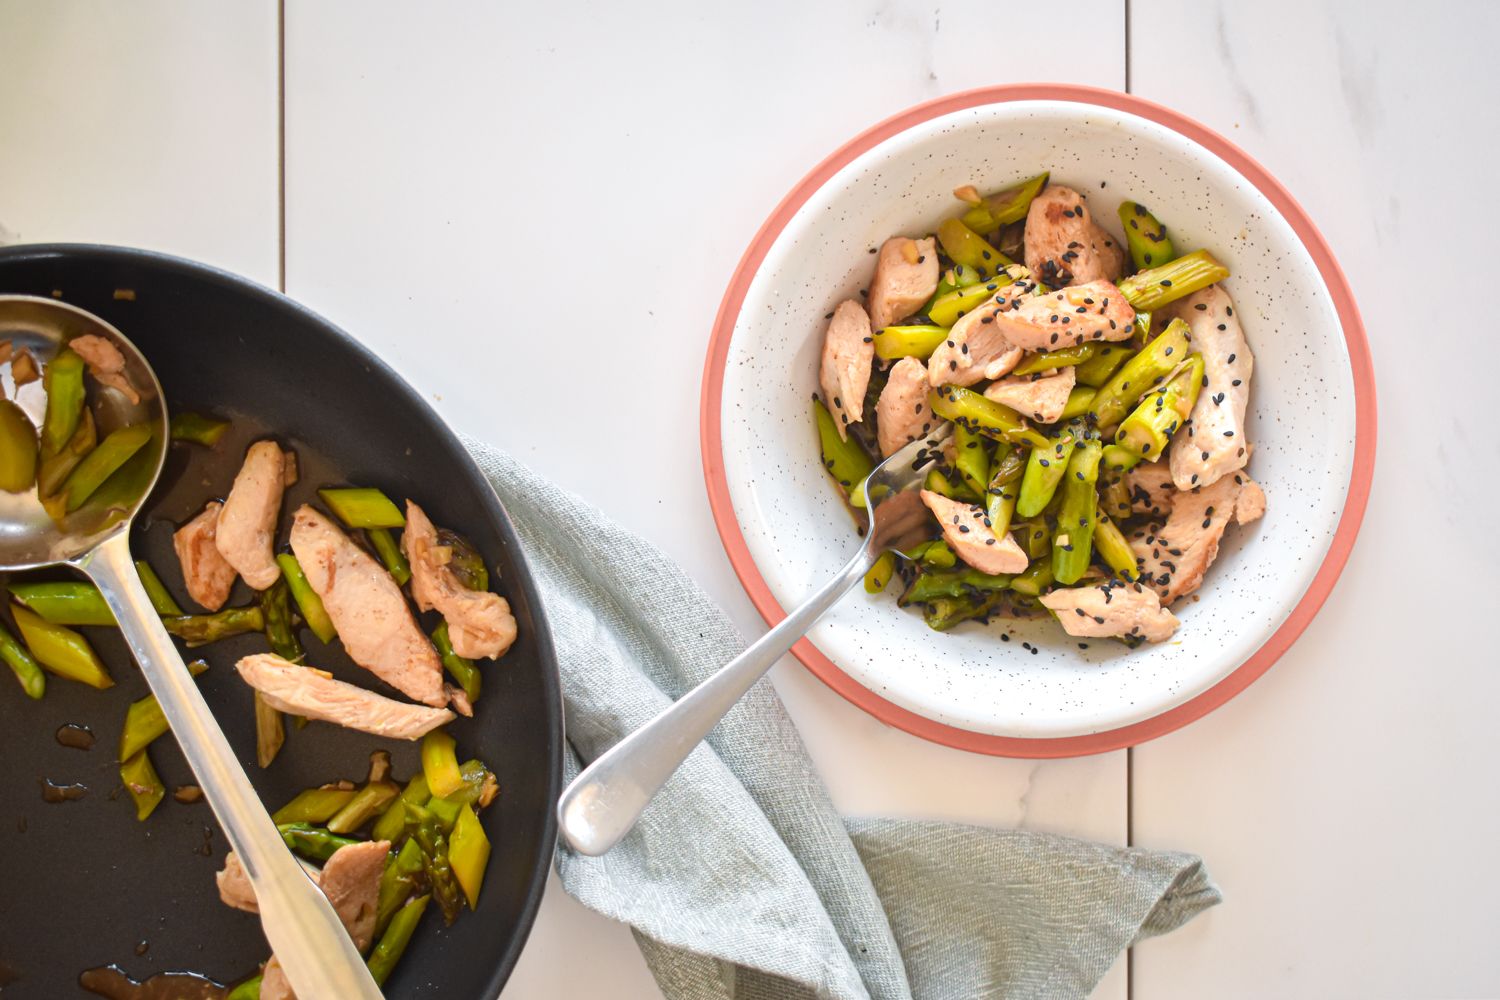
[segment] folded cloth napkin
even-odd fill
[[[1221,899],[1198,858],[1192,855],[1110,847],[1049,835],[929,822],[844,819],[838,814],[770,683],[762,681],[745,696],[659,794],[632,833],[603,858],[584,857],[560,845],[556,862],[565,891],[593,910],[629,924],[665,995],[673,1000],[764,1000],[807,997],[885,1000],[1086,997],[1125,947],[1136,940],[1170,931]],[[740,652],[745,644],[723,612],[661,552],[500,452],[471,440],[468,445],[515,521],[554,633],[565,695],[569,776]]]

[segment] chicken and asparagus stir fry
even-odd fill
[[[967,620],[1051,614],[1072,637],[1160,642],[1180,625],[1169,606],[1198,589],[1230,522],[1243,525],[1263,515],[1266,496],[1245,471],[1252,449],[1244,426],[1254,359],[1223,281],[1230,272],[1205,249],[1182,253],[1159,220],[1143,206],[1127,200],[1118,210],[1123,242],[1093,216],[1085,196],[1042,175],[987,197],[968,185],[953,192],[965,208],[923,237],[892,236],[879,248],[865,301],[845,300],[828,315],[814,410],[824,465],[854,508],[866,505],[861,483],[879,460],[918,438],[948,434],[921,496],[932,515],[930,538],[898,555],[885,552],[865,581],[870,593],[900,586],[899,605],[920,607],[929,626],[941,631]]]
[[[245,710],[254,714],[259,765],[270,767],[287,738],[285,720],[325,722],[388,739],[420,741],[421,772],[398,784],[387,753],[377,750],[364,783],[343,781],[303,791],[273,814],[284,839],[328,896],[379,983],[390,974],[431,902],[447,924],[477,904],[491,847],[478,815],[499,794],[496,778],[481,760],[460,761],[454,738],[443,728],[458,715],[472,715],[483,685],[479,661],[503,657],[518,635],[507,600],[492,591],[484,558],[461,534],[436,526],[414,500],[400,507],[377,488],[328,487],[317,492],[325,511],[306,503],[292,513],[287,551],[276,551],[285,490],[298,480],[297,456],[270,439],[251,443],[225,497],[209,501],[172,536],[183,587],[195,609],[186,611],[149,563],[137,561],[138,573],[166,629],[192,649],[246,634],[263,635],[268,651],[239,657],[233,668],[249,691]],[[47,390],[45,421],[39,431],[16,403],[0,401],[0,487],[12,492],[35,491],[56,518],[111,493],[151,431],[126,427],[98,440],[89,401],[91,391],[137,397],[111,343],[79,336],[38,372],[9,358],[16,380],[42,378]],[[0,624],[0,655],[31,699],[44,699],[50,675],[105,690],[115,683],[81,628],[115,628],[115,619],[95,586],[80,580],[15,579],[8,583],[15,633]],[[148,695],[126,708],[118,742],[119,774],[140,821],[146,821],[168,795],[150,757],[150,746],[169,731],[156,698]],[[403,697],[391,697],[335,677],[306,658],[300,635],[303,628],[324,644],[340,643],[351,661]],[[191,413],[175,414],[169,432],[179,448],[216,449],[230,422]],[[274,957],[228,993],[237,1000],[287,1000],[292,992]],[[254,913],[256,904],[240,864],[231,852],[217,880],[225,904]],[[238,579],[255,595],[244,605],[228,606]],[[201,799],[199,790],[184,785],[173,796],[184,803]],[[200,658],[189,665],[195,677],[210,666]],[[417,615],[427,611],[436,625],[425,630]]]

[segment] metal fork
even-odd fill
[[[652,720],[599,757],[578,775],[559,798],[558,817],[563,836],[574,849],[591,857],[604,854],[629,832],[653,797],[689,754],[749,688],[867,573],[884,551],[905,548],[919,540],[929,516],[918,494],[928,468],[939,456],[948,429],[946,424],[938,433],[911,442],[878,465],[866,481],[868,528],[859,550],[836,575],[751,646]]]

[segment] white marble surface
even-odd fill
[[[1015,12],[976,2],[507,5],[287,1],[228,5],[0,1],[0,225],[21,238],[115,241],[185,253],[276,285],[285,252],[285,289],[369,343],[426,393],[454,426],[501,443],[678,557],[750,632],[761,626],[728,568],[706,510],[697,445],[698,384],[708,326],[739,253],[771,206],[811,164],[858,129],[923,98],[975,85],[1046,77],[1120,88],[1126,84],[1126,2],[1071,4],[1069,57],[1017,39]],[[1500,361],[1500,342],[1483,326],[1439,327],[1425,291],[1480,255],[1490,228],[1480,185],[1500,144],[1492,103],[1497,77],[1489,52],[1500,9],[1481,0],[1414,11],[1394,3],[1197,3],[1130,0],[1130,80],[1136,92],[1182,109],[1247,147],[1304,202],[1349,270],[1374,346],[1383,418],[1375,498],[1348,571],[1320,618],[1278,667],[1221,712],[1131,754],[1044,763],[984,759],[925,744],[865,717],[789,662],[774,677],[839,805],[845,812],[952,818],[1201,851],[1225,888],[1227,904],[1113,969],[1099,997],[1500,995],[1495,852],[1500,809],[1486,762],[1500,746],[1489,712],[1500,692],[1500,661],[1475,635],[1500,609],[1492,574],[1500,544],[1486,522],[1500,451],[1476,420]],[[626,931],[585,912],[553,885],[506,998],[659,996]],[[593,413],[560,406],[536,377],[565,337],[586,361],[566,376],[627,431],[600,441]],[[1467,343],[1436,376],[1409,362],[1398,345],[1455,330]],[[1447,582],[1475,614],[1439,624],[1425,596]],[[278,29],[284,29],[285,231],[282,223]]]

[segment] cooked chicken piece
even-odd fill
[[[1243,524],[1264,510],[1264,493],[1242,473],[1234,473],[1209,486],[1176,494],[1166,523],[1139,531],[1130,541],[1142,573],[1142,582],[1154,588],[1165,606],[1194,591],[1201,585],[1206,571],[1216,557],[1220,541],[1230,519],[1239,513],[1241,495],[1247,486],[1253,488],[1245,499]]]
[[[847,425],[861,422],[864,399],[870,378],[874,355],[871,324],[863,308],[857,301],[845,300],[836,308],[825,335],[820,372],[820,382],[824,402],[833,416],[841,438],[847,439]]]
[[[444,691],[452,710],[459,715],[466,717],[473,717],[473,708],[466,692],[459,686],[452,684],[444,684]]]
[[[1155,593],[1140,584],[1113,580],[1100,586],[1060,588],[1039,597],[1042,604],[1056,613],[1059,622],[1068,634],[1077,637],[1118,637],[1143,639],[1152,642],[1164,641],[1174,633],[1180,622],[1170,611],[1162,607]]]
[[[953,500],[931,491],[923,490],[920,497],[939,522],[945,539],[962,561],[981,572],[993,575],[1019,573],[1026,570],[1029,560],[1008,532],[997,538],[983,509],[977,506]]]
[[[1135,313],[1116,286],[1103,280],[1071,287],[1041,295],[1012,296],[995,315],[994,324],[1009,342],[1027,350],[1045,351],[1080,345],[1089,342],[1124,340],[1131,336]]]
[[[412,568],[411,593],[421,611],[438,610],[447,623],[454,652],[468,659],[498,658],[511,646],[517,635],[517,626],[506,599],[494,593],[467,589],[446,564],[452,552],[439,544],[437,531],[420,507],[408,499],[405,529],[402,534],[402,546]]]
[[[290,663],[272,654],[255,654],[238,660],[236,668],[245,682],[260,693],[267,704],[281,711],[393,739],[415,740],[455,718],[450,710],[400,702],[334,678],[325,671]]]
[[[1164,519],[1171,510],[1177,491],[1167,462],[1157,461],[1138,465],[1125,473],[1125,483],[1130,493],[1133,514],[1148,514],[1157,519]]]
[[[1083,284],[1099,280],[1117,282],[1123,273],[1125,257],[1121,243],[1094,221],[1085,200],[1077,191],[1054,183],[1036,196],[1029,207],[1024,231],[1025,263],[1041,282],[1052,287]]]
[[[249,913],[259,913],[258,904],[247,875],[237,855],[232,851],[225,855],[223,868],[215,876],[217,885],[222,901],[229,907]]]
[[[887,457],[917,438],[929,432],[937,421],[927,404],[929,389],[927,371],[920,359],[906,357],[897,362],[892,368],[876,405],[878,439],[883,458]]]
[[[35,357],[29,350],[21,349],[16,351],[11,361],[12,380],[17,388],[38,380],[41,377]]]
[[[1229,473],[1244,468],[1251,452],[1244,428],[1253,358],[1228,294],[1217,284],[1189,295],[1173,306],[1176,315],[1188,323],[1193,350],[1203,355],[1205,384],[1183,428],[1176,434],[1170,453],[1170,465],[1175,483],[1180,490],[1212,485]]]
[[[875,330],[881,330],[915,313],[935,292],[939,278],[939,264],[934,238],[914,240],[904,237],[893,237],[883,244],[878,254],[875,273],[867,295],[870,325]]]
[[[1071,365],[1049,372],[1005,378],[989,386],[984,393],[987,398],[1003,404],[1040,423],[1053,423],[1060,419],[1076,382],[1076,371]]]
[[[295,513],[289,543],[312,588],[318,593],[350,658],[413,699],[434,707],[443,706],[442,669],[437,653],[416,622],[400,588],[382,566],[350,540],[332,521],[306,504]]]
[[[256,590],[266,590],[279,579],[281,571],[273,556],[278,516],[285,484],[286,459],[278,445],[271,441],[258,441],[250,446],[242,466],[219,513],[215,543],[225,560]]]
[[[83,359],[95,379],[102,384],[117,389],[133,404],[140,402],[140,396],[125,374],[125,359],[117,347],[106,338],[95,335],[86,335],[73,338],[66,345]]]
[[[180,563],[186,587],[192,600],[210,612],[219,610],[227,601],[237,575],[235,569],[223,557],[216,546],[216,531],[223,504],[211,500],[196,517],[186,523],[174,533],[173,544]]]
[[[378,914],[379,883],[390,845],[389,841],[372,841],[342,847],[331,856],[323,869],[320,885],[360,951],[364,951],[372,940]],[[260,995],[263,1000],[295,1000],[295,995],[277,959],[273,955],[264,968]]]
[[[1007,289],[1001,289],[994,297],[977,306],[958,320],[949,332],[947,339],[936,348],[929,360],[929,380],[934,387],[949,384],[968,386],[984,379],[998,378],[1013,369],[1019,362],[1024,352],[1009,342],[995,324],[995,317],[1001,308],[998,299],[1006,295]]]
[[[1261,485],[1243,476],[1244,480],[1235,503],[1234,512],[1235,522],[1240,525],[1251,523],[1264,515],[1266,508],[1266,497]]]

